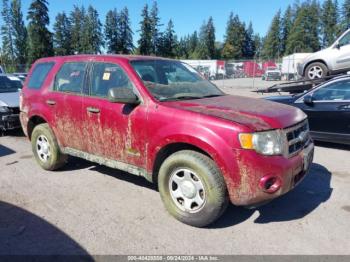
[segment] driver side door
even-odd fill
[[[308,116],[311,131],[323,134],[346,136],[350,134],[350,81],[349,78],[343,79],[324,85],[307,95],[312,95],[313,103],[311,104],[306,104],[301,101],[299,102],[299,106]]]
[[[101,61],[95,61],[92,65],[89,76],[90,80],[90,87],[88,93],[83,99],[84,121],[84,125],[85,139],[88,141],[87,152],[92,155],[104,158],[104,160],[113,160],[139,167],[144,168],[146,163],[147,129],[147,107],[142,101],[140,105],[133,105],[110,102],[107,97],[109,89],[114,88],[126,88],[133,89],[134,93],[138,93],[128,76],[119,64]]]

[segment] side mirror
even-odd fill
[[[341,47],[340,43],[339,42],[335,44],[335,48],[338,49],[342,48]]]
[[[140,100],[139,99],[131,89],[125,88],[110,88],[108,92],[108,100],[113,103],[133,104],[135,105],[140,104]]]
[[[307,105],[312,106],[314,103],[314,97],[313,99],[312,95],[308,95],[304,97],[304,103]]]

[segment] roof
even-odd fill
[[[101,58],[115,58],[123,60],[131,61],[140,60],[171,60],[171,59],[153,56],[130,55],[117,55],[113,54],[107,55],[92,55],[84,54],[80,55],[60,56],[42,58],[36,61],[45,62],[61,60],[65,60],[80,59],[84,58],[88,59]]]

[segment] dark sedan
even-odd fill
[[[319,86],[305,93],[296,95],[268,97],[268,100],[290,105],[300,108],[302,110],[308,115],[310,128],[312,137],[316,140],[344,144],[350,144],[350,76],[334,79]]]

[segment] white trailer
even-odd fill
[[[194,68],[206,77],[212,80],[220,78],[225,78],[226,76],[225,61],[221,60],[180,60],[183,62],[193,67]]]
[[[301,64],[303,60],[304,59],[311,54],[309,53],[294,53],[294,54],[287,56],[284,57],[283,56],[281,72],[282,70],[282,76],[287,80],[297,80],[298,76],[297,71],[297,66],[300,62]]]

